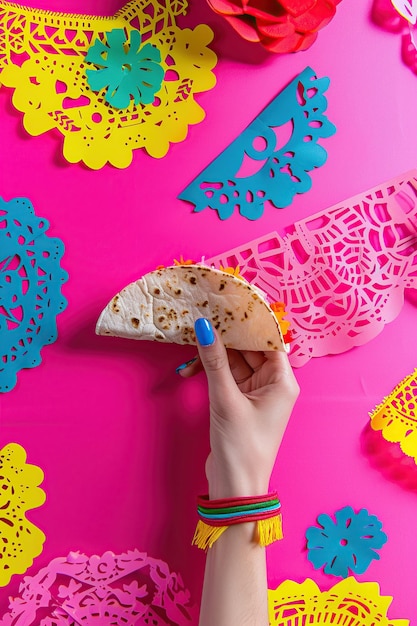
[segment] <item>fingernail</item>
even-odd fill
[[[181,371],[185,369],[192,364],[197,360],[197,357],[194,357],[194,358],[184,363],[177,367],[175,371],[177,374]]]
[[[195,333],[199,343],[203,346],[207,347],[213,344],[215,339],[213,328],[210,321],[205,318],[198,318],[195,323]]]

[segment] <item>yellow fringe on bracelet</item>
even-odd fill
[[[223,532],[227,530],[228,526],[210,526],[201,520],[199,520],[192,540],[192,545],[194,545],[201,549],[206,550],[212,546],[223,533]]]
[[[274,542],[283,538],[282,520],[282,516],[280,515],[268,519],[258,520],[257,523],[258,543],[264,547],[269,545]]]
[[[267,519],[258,520],[256,523],[256,541],[263,547],[267,546],[278,540],[283,539],[282,520],[281,514]],[[211,526],[199,519],[193,538],[192,544],[203,550],[209,550],[217,540],[230,526]]]

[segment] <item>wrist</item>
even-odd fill
[[[246,481],[242,479],[234,481],[226,480],[215,480],[209,481],[208,488],[208,492],[210,500],[215,500],[227,498],[244,497],[252,497],[267,494],[269,490],[269,481]]]
[[[206,475],[208,483],[208,490],[209,498],[213,500],[218,499],[238,497],[250,497],[267,494],[269,490],[269,484],[271,471],[267,468],[258,468],[251,470],[241,464],[227,464],[217,461],[212,453],[207,459],[206,468]]]

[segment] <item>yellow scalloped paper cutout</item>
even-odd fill
[[[107,162],[119,168],[128,167],[132,161],[134,148],[144,148],[151,157],[160,158],[165,156],[171,144],[185,140],[189,125],[201,122],[206,114],[194,98],[195,94],[209,90],[215,85],[216,79],[212,71],[218,58],[208,47],[213,38],[213,31],[203,23],[192,29],[180,29],[176,24],[176,17],[186,12],[187,0],[132,0],[112,17],[73,15],[29,8],[0,0],[0,83],[14,89],[13,106],[24,114],[23,123],[28,133],[36,136],[55,128],[64,136],[63,155],[70,163],[83,162],[92,169],[101,169]],[[161,51],[161,64],[166,74],[153,105],[134,105],[133,99],[127,109],[115,109],[105,102],[105,89],[95,93],[88,86],[85,70],[94,67],[83,59],[98,36],[103,41],[106,32],[116,28],[124,28],[127,34],[134,28],[140,31],[143,42],[156,46]]]
[[[290,580],[286,580],[274,590],[268,590],[269,616],[270,626],[297,626],[304,624],[311,626],[321,626],[325,624],[336,624],[354,626],[408,626],[410,620],[402,619],[392,620],[387,617],[387,611],[393,598],[389,596],[380,596],[379,585],[374,582],[358,583],[354,577],[349,577],[335,584],[329,591],[321,592],[316,583],[309,578],[300,584]]]
[[[400,444],[401,449],[405,455],[412,457],[417,465],[417,368],[412,374],[404,378],[384,400],[381,404],[376,407],[370,415],[372,429],[376,431],[382,431],[383,436],[386,441]]]
[[[42,505],[45,501],[45,492],[38,487],[42,483],[44,476],[43,472],[39,467],[25,463],[27,456],[24,448],[12,442],[0,450],[0,587],[8,584],[12,575],[24,573],[42,551],[45,536],[43,532],[26,519],[26,512]]]

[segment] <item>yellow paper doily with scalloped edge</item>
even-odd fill
[[[204,110],[194,99],[195,94],[209,90],[215,85],[216,79],[212,71],[217,61],[216,54],[207,46],[213,40],[213,32],[207,25],[201,24],[192,29],[180,29],[176,24],[176,17],[186,12],[187,0],[132,0],[112,17],[64,14],[25,7],[0,0],[0,84],[14,89],[12,102],[15,108],[24,114],[23,123],[28,133],[36,136],[55,128],[64,136],[63,155],[71,163],[83,162],[92,169],[101,169],[107,162],[118,168],[128,167],[132,160],[134,148],[144,148],[150,156],[157,158],[165,156],[171,144],[185,140],[189,125],[201,122],[205,116]],[[139,31],[143,45],[150,44],[159,50],[164,78],[152,104],[135,104],[133,98],[126,109],[113,108],[105,100],[105,90],[93,92],[87,82],[86,70],[93,66],[84,59],[96,40],[106,42],[106,34],[115,29],[124,29],[127,39],[132,30]]]
[[[378,583],[372,582],[359,583],[355,578],[349,577],[335,584],[329,591],[321,591],[313,580],[307,579],[301,584],[289,580],[285,581],[274,590],[268,590],[269,616],[270,626],[298,626],[302,625],[315,626],[321,626],[325,624],[336,624],[354,626],[408,626],[410,620],[404,619],[392,620],[388,618],[387,612],[392,600],[391,596],[381,596]]]
[[[400,444],[401,449],[405,455],[412,457],[417,465],[417,368],[412,374],[404,378],[384,400],[381,404],[376,407],[370,415],[372,429],[376,431],[382,431],[382,435],[386,441]]]
[[[13,442],[0,449],[0,587],[8,584],[12,575],[24,573],[42,551],[45,536],[43,532],[26,519],[26,512],[42,505],[45,501],[45,493],[39,486],[43,480],[44,474],[40,468],[26,463],[26,453],[23,447]]]

